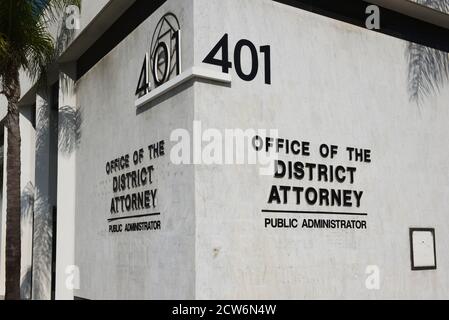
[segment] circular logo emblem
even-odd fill
[[[180,52],[180,25],[176,16],[171,13],[167,13],[161,18],[156,27],[153,35],[150,47],[150,67],[156,87],[166,82],[174,75],[178,75],[181,69]]]

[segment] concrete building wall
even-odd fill
[[[108,4],[114,0],[98,0],[94,1],[88,0],[83,0],[81,3],[81,14],[80,25],[81,29],[76,32],[81,32],[101,11]],[[127,2],[131,2],[133,1],[129,1]]]
[[[199,83],[195,87],[195,119],[201,119],[203,128],[262,128],[279,130],[279,137],[311,142],[310,157],[279,154],[279,159],[317,163],[353,165],[357,168],[356,182],[339,184],[281,179],[259,175],[257,166],[195,166],[196,254],[196,299],[263,298],[298,299],[307,298],[448,298],[449,277],[445,271],[449,263],[447,251],[449,245],[447,208],[449,204],[447,131],[449,88],[444,85],[440,92],[424,98],[420,105],[410,101],[406,42],[288,6],[266,1],[208,1],[196,0],[195,5],[195,63],[199,64],[222,36],[228,32],[231,60],[234,46],[241,39],[250,39],[255,45],[271,45],[272,85],[265,85],[260,65],[258,75],[253,82],[245,82],[231,69],[233,80],[231,89]],[[262,209],[305,210],[333,210],[328,207],[309,206],[303,201],[299,206],[290,197],[286,204],[267,203],[272,185],[357,188],[364,191],[361,207],[346,210],[368,212],[366,230],[306,229],[282,229],[265,228],[265,218],[296,218],[301,222],[308,218],[323,218],[312,214],[306,215],[263,213]],[[435,227],[438,270],[426,271],[411,271],[409,227]],[[349,146],[371,149],[372,163],[350,163],[344,149]],[[367,266],[376,265],[380,273],[380,290],[367,290]],[[338,145],[340,151],[335,159],[322,159],[317,148],[323,143]],[[251,68],[248,48],[242,50],[242,64],[246,74]]]
[[[444,105],[449,93],[447,88],[422,100],[419,106],[410,100],[408,73],[410,66],[406,58],[407,42],[270,1],[210,1],[196,0],[188,2],[169,1],[84,76],[77,84],[77,100],[82,115],[80,143],[76,153],[75,264],[79,267],[80,287],[74,294],[84,298],[287,298],[443,298],[449,296],[445,285],[449,280],[442,271],[448,262],[444,253],[447,246],[445,209],[447,205],[447,152],[444,146],[448,133],[445,128],[449,115]],[[105,163],[163,138],[172,147],[169,137],[173,129],[182,128],[193,134],[193,120],[201,121],[202,129],[276,129],[280,137],[311,142],[311,156],[297,157],[280,153],[281,160],[353,166],[357,169],[355,181],[340,184],[282,179],[261,175],[257,165],[209,165],[175,166],[167,156],[150,163],[155,165],[162,227],[160,231],[112,234],[108,232],[109,202],[114,195],[111,189],[112,177],[105,173]],[[225,32],[229,37],[229,58],[233,61],[231,86],[218,86],[208,81],[190,82],[135,111],[132,107],[143,54],[147,49],[155,25],[162,14],[172,11],[180,18],[183,32],[183,69],[199,66],[220,72],[221,68],[202,62]],[[301,216],[261,212],[266,209],[314,211],[316,206],[288,201],[279,204],[267,203],[272,185],[360,189],[364,195],[359,207],[345,208],[347,213],[366,212],[367,230],[344,229],[266,228],[266,218],[297,218],[300,222],[317,217],[311,213]],[[263,60],[258,51],[259,71],[253,82],[243,81],[235,70],[234,48],[240,39],[249,39],[257,48],[268,44],[271,48],[271,85],[264,83]],[[436,227],[437,271],[411,271],[409,227]],[[345,147],[368,148],[373,156],[370,163],[349,161]],[[379,290],[369,290],[366,285],[368,266],[375,266],[380,272]],[[323,143],[337,145],[340,151],[335,159],[322,159],[317,148]],[[242,72],[248,74],[252,64],[248,48],[241,51]]]
[[[58,146],[57,209],[58,207],[57,219],[56,246],[56,270],[55,299],[73,300],[73,290],[77,285],[78,278],[76,272],[74,259],[75,225],[76,164],[76,150],[78,146],[80,135],[80,128],[79,128],[81,117],[76,101],[74,74],[75,74],[75,64],[64,65],[60,75],[59,112],[58,135],[59,139]]]
[[[53,125],[51,119],[52,108],[51,89],[46,89],[39,92],[36,103],[36,126],[38,129],[36,133],[36,166],[35,177],[36,181],[35,190],[34,217],[34,225],[35,231],[34,235],[33,266],[33,299],[42,300],[47,300],[51,298],[51,276],[52,242],[53,232],[52,228],[53,214],[53,208],[51,186],[52,182],[50,178],[50,169],[51,157],[50,153],[51,145],[51,134],[53,129]]]
[[[193,117],[193,89],[189,83],[160,98],[155,102],[138,110],[134,107],[136,86],[145,53],[150,50],[151,38],[158,22],[165,13],[172,12],[176,14],[183,29],[183,64],[186,69],[192,65],[193,57],[192,45],[193,41],[193,2],[177,0],[167,2],[77,82],[77,103],[81,111],[80,142],[76,154],[76,168],[75,263],[79,270],[80,279],[79,290],[74,291],[75,296],[91,299],[119,299],[194,298],[194,249],[195,231],[193,166],[175,166],[170,161],[170,132],[177,128],[191,128]],[[117,195],[147,190],[148,188],[157,189],[157,200],[155,209],[133,212],[137,215],[160,212],[160,216],[123,222],[160,221],[161,229],[137,232],[110,233],[108,219],[124,214],[111,215],[111,199]],[[145,166],[154,166],[153,182],[150,186],[113,194],[113,175],[106,174],[106,162],[128,155],[132,164],[133,151],[141,148],[145,151],[143,161],[138,165],[131,165],[125,172]],[[166,154],[156,159],[149,159],[148,146],[164,140]]]
[[[21,150],[22,163],[21,168],[21,207],[22,241],[21,282],[21,294],[23,299],[31,299],[32,279],[33,228],[34,205],[35,167],[35,130],[34,126],[35,110],[35,106],[25,106],[21,111],[20,125],[22,139]]]
[[[0,117],[3,119],[6,114],[7,110],[7,100],[2,94],[0,97]]]
[[[5,192],[6,188],[6,179],[4,178],[2,182],[3,186],[2,191],[3,189],[2,199],[1,216],[0,223],[1,221],[0,246],[0,262],[2,267],[0,269],[0,298],[5,296],[5,263],[6,244],[6,210],[7,196],[7,192]],[[4,128],[4,135],[3,158],[4,164],[3,171],[3,177],[5,177],[7,173],[6,169],[7,151],[7,130],[8,129]]]
[[[445,86],[416,103],[410,99],[408,47],[406,42],[268,0],[169,0],[79,80],[75,83],[74,64],[62,66],[59,76],[58,145],[52,149],[48,97],[40,91],[29,100],[37,102],[37,133],[30,125],[29,107],[25,107],[21,116],[22,141],[23,237],[22,277],[24,295],[29,296],[29,268],[33,261],[33,299],[51,298],[52,228],[52,206],[58,206],[56,298],[120,299],[343,298],[448,298],[449,278],[444,272],[449,262],[446,212],[449,198],[447,151],[449,112],[445,105],[449,97],[449,88]],[[300,157],[279,153],[280,160],[352,166],[357,169],[355,182],[337,183],[276,178],[261,174],[257,165],[175,165],[170,158],[172,132],[180,127],[193,136],[193,120],[201,121],[202,129],[247,129],[278,130],[279,137],[310,142],[312,155]],[[182,63],[184,72],[194,66],[220,72],[221,67],[203,63],[204,59],[224,34],[228,33],[231,85],[217,85],[212,81],[189,81],[136,110],[134,93],[145,53],[149,51],[153,33],[160,18],[169,11],[179,17],[182,33]],[[271,189],[278,185],[302,187],[358,189],[364,192],[360,207],[338,208],[350,214],[365,213],[366,230],[344,229],[266,228],[266,218],[305,219],[319,218],[311,211],[336,209],[296,202],[290,196],[285,203],[267,203]],[[161,215],[134,220],[121,220],[124,226],[129,222],[159,221],[162,229],[136,232],[109,232],[123,214],[111,212],[111,200],[117,196],[149,189],[157,190],[157,201],[151,210],[136,211],[135,215],[157,213]],[[410,227],[433,227],[436,231],[437,270],[410,271]],[[255,44],[259,72],[253,81],[244,81],[236,71],[235,46],[242,38]],[[153,181],[150,186],[114,193],[114,176],[149,166],[154,168]],[[80,33],[111,1],[83,1]],[[348,159],[346,146],[371,150],[371,163],[355,162]],[[126,170],[107,174],[107,162],[129,155],[131,164]],[[260,46],[271,47],[271,84],[264,83],[265,68]],[[370,265],[380,270],[380,287],[370,291],[366,284]],[[323,143],[339,146],[336,159],[322,159],[317,148]],[[4,237],[6,206],[2,205],[0,225],[0,262],[4,261]],[[148,145],[165,141],[165,155],[150,160]],[[253,60],[246,45],[241,52],[242,73],[249,74]],[[304,215],[262,212],[267,209],[301,211]],[[21,74],[23,96],[32,88],[32,83]],[[133,152],[142,149],[144,157],[138,165],[132,164]],[[0,297],[4,291],[4,268],[0,268]],[[33,223],[37,231],[31,244],[31,230]],[[4,98],[0,103],[0,110],[6,111]],[[58,169],[56,176],[50,173],[56,165]],[[35,222],[29,219],[34,208]]]

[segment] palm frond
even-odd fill
[[[26,70],[31,80],[33,81],[40,77],[45,70],[47,65],[49,65],[54,59],[54,43],[53,39],[44,26],[42,25],[36,27],[35,36],[29,38],[25,47],[26,63]]]

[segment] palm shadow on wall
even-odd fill
[[[32,226],[33,222],[34,210],[34,187],[30,180],[22,191],[21,196],[21,226],[27,228],[28,226]],[[27,300],[31,299],[31,295],[32,267],[28,265],[25,275],[22,277],[20,289],[22,298]],[[22,239],[24,230],[21,229]]]
[[[36,116],[38,130],[36,130],[36,182],[45,181],[54,182],[49,176],[50,167],[56,165],[58,160],[51,154],[58,153],[69,156],[78,148],[81,137],[81,124],[82,120],[80,108],[74,105],[62,105],[55,109],[56,102],[51,101],[51,91],[44,88],[46,95],[46,104],[39,107]],[[34,208],[33,263],[32,269],[23,282],[23,290],[24,296],[31,295],[36,299],[49,299],[52,270],[52,257],[55,253],[53,246],[53,205],[48,196],[49,190],[40,190],[41,185],[36,183],[33,202]],[[73,37],[74,33],[61,24],[55,46],[56,50],[55,57],[59,56]],[[66,77],[61,77],[59,83],[60,89],[59,94],[70,96],[74,91],[73,82]]]
[[[58,140],[58,150],[65,154],[70,154],[75,151],[79,144],[81,137],[81,124],[82,120],[81,113],[81,109],[71,105],[58,106],[57,125],[54,120],[48,121],[52,118],[51,109],[51,105],[43,105],[39,110],[36,118],[41,120],[39,123],[39,130],[36,131],[36,149],[39,150],[47,141],[47,135],[49,131],[52,134],[56,133]],[[75,34],[75,30],[66,28],[65,23],[65,19],[60,19],[58,27],[58,35],[55,42],[54,62],[60,56],[70,43]],[[67,75],[60,78],[59,84],[60,86],[60,94],[67,96],[72,95],[75,91],[71,77]],[[50,98],[50,93],[47,89],[47,98]]]
[[[59,107],[58,125],[58,150],[62,153],[69,155],[78,148],[81,137],[81,124],[82,122],[81,109],[75,106],[65,105]],[[74,29],[67,29],[65,25],[64,19],[61,19],[62,23],[59,27],[60,32],[56,42],[56,55],[59,56],[65,49],[73,38],[74,36]],[[69,75],[66,75],[60,79],[60,92],[64,95],[72,95],[76,89],[73,86],[73,82]]]
[[[438,93],[443,86],[449,81],[449,53],[441,51],[414,43],[408,43],[406,49],[406,55],[408,62],[408,87],[409,97],[411,101],[415,102],[419,105],[427,98]],[[449,0],[415,0],[415,2],[442,12],[449,13]]]
[[[68,155],[72,154],[78,147],[81,139],[81,126],[82,118],[80,109],[75,108],[66,105],[59,108],[59,119],[58,146],[58,150],[62,153]]]
[[[51,283],[51,261],[54,254],[53,241],[54,234],[52,226],[53,222],[52,210],[53,206],[47,195],[48,190],[42,191],[37,183],[34,193],[35,197],[34,206],[33,263],[32,278],[33,284],[40,283],[32,288],[34,298],[49,298],[48,294],[51,290],[49,286]],[[40,108],[37,116],[39,129],[36,133],[36,152],[44,154],[56,152],[68,156],[72,154],[78,148],[81,136],[81,112],[79,108],[67,105],[59,107],[56,113],[58,122],[54,121],[54,117],[50,106],[45,105]],[[56,165],[57,158],[52,160],[50,158],[37,156],[36,159],[36,181],[43,181],[50,178],[48,175],[51,170],[50,166]],[[53,139],[57,139],[57,145],[54,147],[51,146]],[[24,286],[24,293],[29,292],[29,288]],[[32,279],[24,279],[29,281]]]
[[[53,231],[51,225],[48,220],[51,210],[50,206],[48,204],[48,199],[44,196],[36,189],[34,226],[33,243],[33,250],[34,254],[33,256],[32,275],[33,283],[32,294],[33,298],[42,299],[50,289],[46,285],[50,283],[51,271],[52,247],[52,241]],[[35,283],[40,283],[39,286],[34,287]]]

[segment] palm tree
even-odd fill
[[[19,78],[19,71],[23,70],[34,81],[45,78],[45,68],[55,59],[55,42],[48,30],[49,25],[55,22],[67,5],[79,5],[80,0],[0,0],[0,93],[7,98],[7,115],[5,119],[7,131],[7,208],[6,231],[6,286],[5,299],[20,299],[21,224],[20,189],[21,140],[19,122],[19,109],[18,105],[21,94],[21,88]]]

